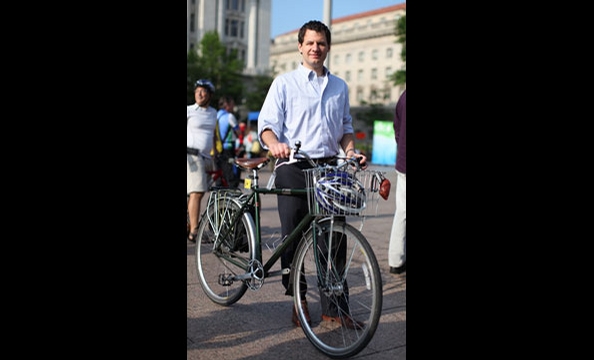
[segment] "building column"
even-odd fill
[[[258,0],[249,0],[248,23],[248,37],[247,56],[246,71],[251,72],[255,70],[256,62],[257,33],[257,24],[258,4]]]
[[[191,18],[190,20],[191,14],[190,0],[187,0],[187,53],[189,52],[190,44],[190,26]]]
[[[217,16],[216,29],[218,33],[220,40],[223,42],[225,38],[224,31],[225,23],[224,19],[225,7],[224,9],[225,4],[225,0],[217,0]]]
[[[331,22],[332,16],[332,0],[324,0],[323,21],[332,32]],[[330,65],[330,55],[329,53],[325,61],[324,65],[329,69]]]

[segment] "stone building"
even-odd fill
[[[245,64],[244,75],[268,74],[269,70],[269,61],[271,22],[270,16],[271,10],[271,0],[187,0],[187,52],[197,47],[205,33],[211,31],[216,31],[219,35],[221,42],[225,44],[228,50],[237,49],[240,58]]]

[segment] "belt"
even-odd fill
[[[195,149],[193,148],[187,147],[187,154],[189,154],[197,156],[199,155],[200,151],[199,149]]]
[[[337,160],[336,157],[326,157],[324,158],[312,159],[316,165],[335,165],[337,164]]]
[[[327,157],[323,158],[311,159],[316,165],[337,165],[337,158],[335,157]],[[297,164],[309,164],[307,160],[305,159],[299,158]],[[279,160],[279,164],[282,163],[287,162],[290,160],[287,158],[280,158]]]

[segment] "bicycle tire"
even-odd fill
[[[242,210],[237,196],[230,196],[222,200],[214,202],[208,205],[201,220],[197,237],[196,248],[196,263],[199,281],[202,288],[209,299],[218,304],[226,306],[234,304],[245,294],[249,283],[253,279],[231,281],[231,275],[245,275],[250,269],[250,261],[255,258],[255,227],[252,215],[245,210],[236,224],[231,221],[235,213]],[[229,236],[222,237],[227,230]]]
[[[351,225],[341,220],[335,220],[331,230],[331,223],[329,218],[321,221],[316,227],[316,236],[318,244],[321,276],[322,281],[318,281],[316,262],[313,251],[313,233],[311,229],[306,233],[296,251],[291,272],[294,300],[301,326],[307,338],[319,351],[331,358],[339,359],[354,356],[366,347],[372,338],[377,328],[381,313],[383,292],[381,275],[378,263],[371,246],[363,234]],[[345,262],[344,266],[335,260],[341,258],[337,252],[340,246],[334,246],[330,253],[332,266],[329,272],[325,266],[329,255],[324,249],[328,244],[321,239],[327,239],[332,230],[334,244],[346,245]],[[328,318],[322,320],[322,313],[330,312],[322,309],[334,306],[337,310],[331,316],[337,315],[341,321],[328,321]],[[348,315],[364,324],[363,328],[346,328],[344,318]],[[308,311],[312,322],[311,326],[307,323],[301,304],[303,299],[307,299]],[[323,291],[324,283],[332,285],[333,293]],[[341,274],[335,274],[331,269],[338,270]],[[332,305],[324,305],[323,300]],[[327,277],[330,282],[323,282]]]

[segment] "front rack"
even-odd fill
[[[362,170],[356,171],[351,168],[325,166],[308,169],[304,169],[306,181],[309,212],[313,215],[367,216],[376,216],[379,200],[380,174],[386,173],[374,170]]]

